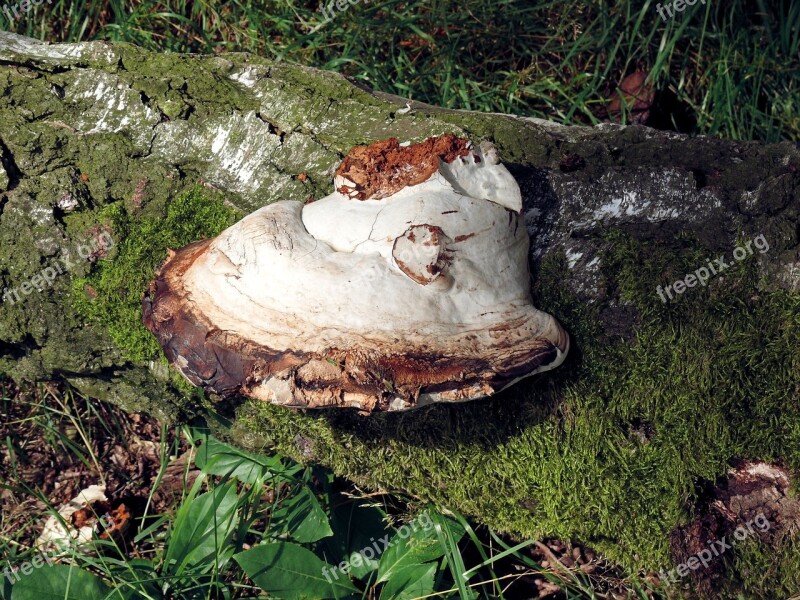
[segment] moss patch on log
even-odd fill
[[[16,289],[99,225],[111,228],[116,247],[105,263],[82,262],[45,292],[5,306],[0,319],[0,368],[23,380],[63,376],[89,394],[180,421],[207,407],[207,418],[243,445],[260,449],[270,447],[304,461],[319,461],[369,487],[395,488],[461,510],[495,527],[522,535],[553,535],[581,540],[631,568],[671,568],[668,540],[674,526],[690,521],[699,490],[725,472],[732,457],[779,459],[796,472],[800,466],[798,295],[771,290],[777,279],[752,258],[664,306],[654,289],[704,265],[711,252],[728,241],[726,220],[688,211],[686,218],[617,220],[630,234],[641,230],[645,244],[619,231],[606,234],[596,284],[606,290],[589,303],[566,292],[577,271],[551,249],[598,235],[604,223],[579,231],[559,231],[560,241],[541,245],[550,253],[536,273],[537,306],[555,315],[570,331],[575,345],[565,366],[490,399],[365,419],[347,411],[299,413],[263,404],[245,403],[230,422],[232,401],[212,406],[201,394],[191,398],[165,362],[140,322],[139,298],[168,249],[216,234],[229,223],[221,198],[199,190],[181,200],[185,186],[202,179],[226,190],[226,198],[246,213],[276,199],[318,197],[330,191],[330,176],[340,156],[354,145],[393,136],[414,141],[450,131],[495,141],[504,160],[528,179],[528,194],[546,205],[571,199],[598,200],[585,190],[609,173],[621,180],[618,197],[632,190],[663,201],[678,192],[669,205],[679,211],[703,206],[765,235],[776,245],[764,262],[775,271],[796,266],[797,207],[797,155],[790,143],[766,147],[699,138],[674,141],[643,128],[570,129],[498,115],[480,115],[419,106],[400,114],[404,101],[377,99],[335,74],[275,65],[252,55],[205,56],[153,55],[127,45],[95,44],[76,57],[13,63],[0,70],[0,125],[4,147],[0,186],[15,190],[0,201],[0,281]],[[788,542],[778,551],[756,543],[737,547],[729,559],[750,596],[785,597],[799,587],[800,553]],[[656,233],[689,229],[693,234],[657,243]],[[79,206],[66,216],[55,208],[67,194]],[[572,154],[587,165],[573,173],[561,162]],[[241,169],[227,164],[237,156],[257,158]],[[535,234],[545,239],[551,230],[541,226]],[[771,276],[761,287],[757,272]],[[663,187],[639,182],[663,179]],[[67,296],[81,311],[69,311]]]
[[[618,231],[606,235],[608,251],[602,258],[601,282],[630,309],[625,314],[637,322],[634,336],[616,336],[603,329],[598,307],[580,302],[560,285],[567,268],[566,257],[545,259],[537,276],[537,306],[555,315],[569,330],[575,343],[567,362],[559,369],[486,400],[457,405],[439,405],[400,414],[360,417],[347,411],[297,412],[247,401],[238,412],[244,431],[262,432],[274,448],[297,459],[321,462],[365,485],[412,491],[422,499],[455,508],[495,527],[523,536],[572,538],[587,543],[630,569],[672,569],[668,535],[677,525],[690,521],[700,485],[724,475],[732,459],[741,457],[783,461],[790,469],[800,469],[800,356],[795,350],[800,328],[800,296],[783,291],[760,292],[755,258],[741,262],[702,287],[693,288],[670,304],[661,303],[655,288],[708,262],[707,250],[686,236],[654,248]],[[781,560],[771,566],[775,576],[755,586],[800,584],[800,559],[796,545],[786,541]],[[762,581],[760,574],[738,573]]]
[[[72,303],[76,310],[102,327],[130,361],[150,360],[162,354],[160,347],[142,323],[141,302],[143,294],[157,269],[167,256],[168,249],[176,249],[196,240],[213,237],[235,222],[238,213],[224,204],[222,195],[209,192],[196,187],[181,194],[171,201],[155,201],[136,214],[119,202],[104,207],[96,216],[121,239],[112,259],[100,262],[94,270],[86,276],[72,279]]]

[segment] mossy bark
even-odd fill
[[[716,481],[736,458],[780,460],[795,472],[800,468],[800,198],[800,152],[794,143],[766,144],[680,136],[636,126],[568,127],[535,119],[447,110],[404,100],[364,89],[337,74],[270,62],[248,54],[201,56],[149,53],[127,44],[48,45],[0,32],[0,274],[4,295],[0,317],[0,370],[18,379],[64,378],[88,394],[173,419],[202,416],[242,445],[273,448],[301,460],[317,460],[370,487],[396,489],[459,509],[499,529],[525,535],[571,537],[596,546],[630,567],[656,570],[669,566],[669,532],[691,518],[701,481]],[[238,217],[275,200],[303,201],[330,193],[333,170],[350,147],[389,137],[415,141],[445,133],[493,141],[524,192],[536,305],[554,315],[570,330],[574,349],[563,367],[484,401],[367,418],[340,411],[302,413],[240,400],[221,402],[193,393],[176,379],[142,330],[138,302],[168,248],[214,234]],[[679,294],[656,291],[722,258],[732,266]],[[770,580],[777,590],[799,585],[793,558]],[[101,231],[110,234],[114,245],[102,251],[82,251]],[[51,279],[44,269],[62,267]]]

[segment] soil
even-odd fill
[[[741,460],[732,465],[727,476],[714,483],[706,482],[695,510],[696,518],[687,524],[676,529],[669,538],[674,564],[686,564],[691,558],[711,549],[722,554],[726,548],[748,537],[754,537],[764,544],[776,546],[785,538],[794,536],[800,529],[800,501],[790,493],[791,481],[789,471],[779,464]],[[725,560],[712,560],[705,566],[689,572],[696,590],[705,597],[714,597],[724,579],[726,564]]]
[[[161,442],[162,426],[156,419],[144,414],[127,414],[116,406],[67,393],[64,386],[57,383],[19,386],[0,378],[0,439],[11,441],[0,446],[0,500],[0,537],[22,547],[33,547],[49,514],[48,504],[57,508],[68,502],[89,486],[105,482],[108,502],[89,510],[79,510],[70,519],[77,528],[94,520],[94,514],[105,514],[113,525],[123,525],[108,532],[131,557],[147,555],[152,549],[131,542],[163,460],[168,461],[165,471],[147,510],[150,515],[173,512],[178,506],[186,475],[191,483],[198,470],[186,464],[190,456],[186,443],[176,445],[171,428],[163,428],[167,444]],[[589,548],[556,539],[549,539],[531,545],[526,552],[530,558],[542,565],[550,575],[532,573],[514,560],[502,559],[494,565],[497,576],[503,577],[505,598],[513,599],[546,598],[551,600],[566,598],[557,581],[571,581],[570,571],[588,580],[608,598],[627,598],[624,574]],[[78,448],[84,449],[84,434],[97,462],[86,453],[84,462],[77,457],[75,449],[67,449],[64,440],[68,440]],[[476,548],[466,538],[461,546],[467,561]],[[484,526],[478,526],[477,533],[482,542],[490,544],[492,539]],[[161,457],[161,448],[177,449],[177,456]],[[358,491],[350,483],[341,480],[349,494]],[[75,427],[80,424],[83,435]]]
[[[145,414],[127,413],[112,405],[87,399],[65,392],[64,386],[56,383],[18,386],[8,380],[0,380],[0,439],[5,440],[0,449],[0,536],[24,547],[33,546],[48,515],[48,504],[57,508],[68,502],[90,485],[106,485],[105,493],[113,507],[125,506],[135,521],[143,512],[164,458],[169,464],[148,508],[149,515],[167,512],[175,507],[182,489],[187,446],[181,442],[177,445],[179,457],[161,457],[162,448],[176,448],[173,434],[166,428],[167,444],[161,443],[162,427],[157,420]],[[189,479],[198,471],[189,469]],[[126,533],[133,534],[135,527]]]

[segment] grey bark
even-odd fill
[[[684,136],[636,126],[569,127],[538,119],[442,109],[413,101],[405,112],[406,100],[359,87],[338,74],[268,61],[252,55],[189,56],[152,54],[126,44],[92,43],[51,45],[0,31],[0,276],[5,289],[17,288],[76,243],[69,225],[81,213],[89,223],[100,208],[114,201],[170,196],[199,182],[223,190],[231,204],[246,213],[275,200],[317,198],[331,191],[331,175],[343,155],[354,145],[391,137],[414,141],[450,131],[477,141],[491,138],[521,184],[526,204],[534,277],[544,257],[565,255],[568,267],[562,285],[583,302],[604,306],[609,333],[631,334],[625,305],[598,283],[604,232],[615,228],[645,241],[670,239],[684,231],[699,240],[711,256],[730,253],[738,236],[764,235],[772,245],[768,257],[758,257],[766,288],[799,289],[798,227],[800,156],[796,143],[766,144]],[[87,262],[17,303],[4,302],[0,323],[0,370],[20,379],[65,378],[91,394],[170,417],[180,414],[161,365],[127,361],[101,328],[76,317],[67,301],[70,279],[87,271]]]

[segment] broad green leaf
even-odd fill
[[[59,565],[47,565],[36,569],[28,575],[24,576],[12,586],[11,600],[117,600],[123,597],[120,593],[112,590],[98,577],[91,573],[73,566]]]
[[[343,598],[359,591],[351,582],[348,576],[322,560],[309,550],[298,545],[287,542],[277,542],[257,546],[250,550],[235,555],[234,559],[251,579],[263,590],[276,597],[289,600],[308,598]]]
[[[202,443],[198,449],[195,459],[196,466],[206,474],[236,478],[243,482],[253,484],[264,478],[278,475],[286,477],[292,475],[277,456],[264,456],[251,453],[235,448],[212,437],[201,436]]]
[[[210,571],[215,565],[221,566],[227,561],[234,548],[229,542],[237,522],[237,495],[234,483],[229,483],[218,487],[202,495],[195,496],[203,478],[198,478],[189,495],[179,508],[177,512],[174,525],[168,541],[164,561],[166,574],[177,576],[184,574],[188,570]]]
[[[340,562],[346,559],[351,566],[351,574],[361,580],[378,567],[380,557],[393,532],[385,520],[385,512],[376,507],[363,505],[365,501],[348,499],[340,495],[332,497],[331,525],[334,535],[326,540],[325,551],[328,559]]]
[[[381,591],[380,600],[410,600],[431,594],[434,590],[434,578],[436,570],[436,563],[415,565],[408,565],[395,570]]]
[[[303,485],[281,503],[280,507],[273,511],[271,526],[274,533],[279,535],[285,533],[297,542],[304,543],[311,543],[326,537],[333,535],[328,518],[313,492],[307,485]]]
[[[382,556],[379,563],[378,582],[383,582],[391,578],[394,572],[406,566],[417,565],[437,559],[443,556],[446,550],[440,541],[435,529],[431,514],[425,512],[415,519],[400,527],[390,541],[389,547]],[[453,521],[446,519],[446,523],[450,524],[458,539],[464,534],[463,527]]]

